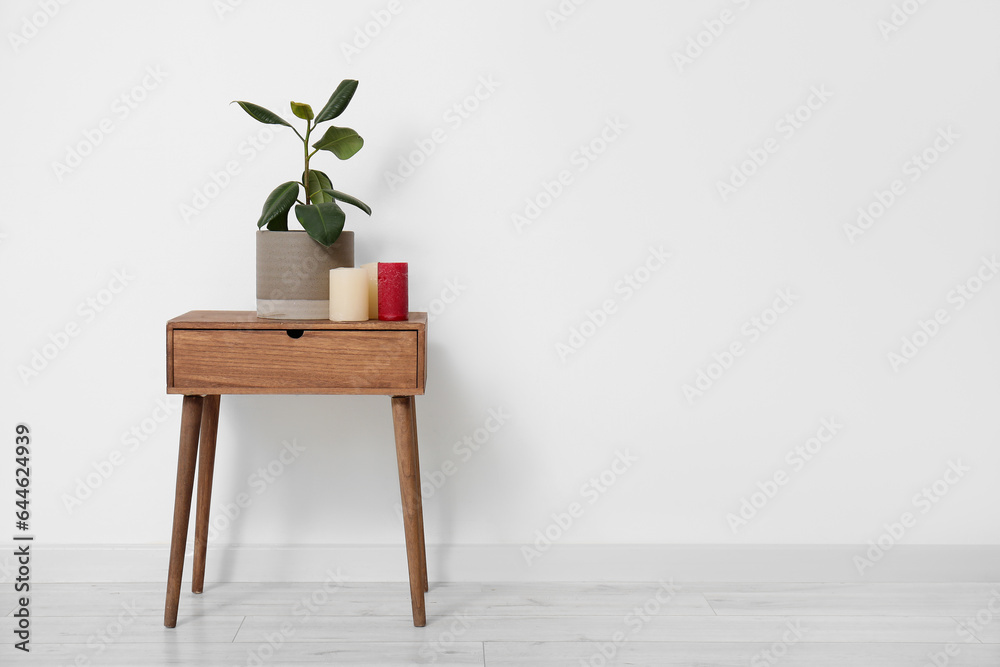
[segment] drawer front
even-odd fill
[[[295,339],[284,330],[188,330],[174,329],[172,345],[172,387],[177,388],[199,388],[229,390],[233,393],[292,393],[296,390],[368,390],[416,388],[418,367],[417,331],[367,331],[305,330]]]

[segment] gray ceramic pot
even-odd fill
[[[335,268],[354,267],[354,232],[343,231],[337,241],[328,248],[316,242],[304,231],[257,231],[256,251],[257,311],[258,317],[278,319],[329,319],[329,271]]]

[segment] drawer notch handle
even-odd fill
[[[286,331],[288,336],[293,339],[298,339],[302,337],[305,331],[301,329],[291,329]]]

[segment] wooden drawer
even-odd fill
[[[192,329],[172,328],[171,334],[168,374],[169,393],[390,393],[393,389],[405,394],[424,393],[418,383],[418,331],[305,329],[301,330],[267,329]]]

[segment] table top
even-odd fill
[[[427,322],[427,312],[410,312],[406,321],[390,321],[370,320],[358,322],[335,322],[325,319],[295,320],[259,318],[254,311],[233,311],[199,310],[189,312],[169,320],[167,324],[168,330],[177,329],[222,329],[337,330],[380,330],[384,331],[425,329]]]

